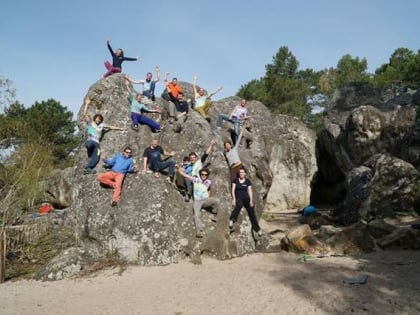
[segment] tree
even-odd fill
[[[28,125],[27,131],[29,134],[25,135],[29,138],[34,137],[38,139],[40,138],[45,140],[45,142],[52,146],[52,152],[56,163],[61,162],[67,159],[71,151],[76,147],[79,140],[75,134],[75,123],[72,119],[72,112],[68,111],[66,107],[63,106],[58,102],[50,98],[49,100],[41,102],[37,102],[31,107],[27,111],[25,115],[25,120]]]
[[[54,159],[56,165],[62,164],[66,162],[70,154],[78,144],[79,139],[75,134],[75,123],[72,119],[72,113],[58,102],[52,99],[36,103],[26,110],[21,103],[16,102],[5,108],[4,114],[0,114],[0,137],[3,139],[10,139],[4,143],[8,145],[18,142],[30,143],[33,142],[37,143],[41,141],[47,146],[51,146]]]
[[[366,71],[368,64],[366,58],[360,59],[358,57],[354,58],[350,55],[346,54],[338,61],[337,66],[336,75],[335,79],[337,87],[341,86],[350,82],[364,82],[368,81],[369,77]]]
[[[271,64],[266,65],[266,72],[264,77],[259,80],[253,80],[242,86],[237,95],[248,99],[251,98],[262,102],[273,111],[277,113],[292,115],[301,117],[311,110],[307,104],[305,95],[308,91],[308,87],[304,79],[312,77],[313,73],[309,70],[298,73],[298,69],[299,63],[296,58],[287,47],[284,46],[279,48]]]
[[[0,76],[0,113],[6,107],[14,100],[15,96],[15,90],[12,86],[12,81],[2,76]]]
[[[420,57],[419,52],[415,53],[407,48],[397,48],[391,56],[388,63],[382,65],[376,69],[375,74],[374,82],[378,87],[390,86],[395,83],[407,85],[420,85]]]

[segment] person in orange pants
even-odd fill
[[[113,196],[112,197],[111,206],[115,206],[119,203],[121,195],[122,185],[125,177],[127,173],[132,173],[137,171],[137,166],[134,161],[132,157],[132,152],[131,148],[127,147],[123,151],[123,153],[119,153],[112,158],[108,159],[104,157],[103,162],[112,169],[107,172],[103,173],[98,176],[98,181],[105,186],[108,187],[114,188]]]

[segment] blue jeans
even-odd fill
[[[89,159],[85,168],[86,169],[94,169],[98,163],[100,159],[100,146],[98,142],[91,140],[86,140],[85,142],[85,146],[87,150],[88,157]]]
[[[148,117],[144,115],[132,112],[131,115],[132,121],[135,126],[136,126],[139,124],[143,124],[147,125],[151,128],[152,132],[155,132],[160,129],[160,125],[156,122]]]
[[[217,127],[221,127],[223,121],[228,121],[234,124],[234,134],[235,132],[234,142],[236,143],[237,140],[239,136],[241,123],[241,120],[235,117],[232,117],[232,120],[228,115],[224,114],[219,114],[217,120]]]
[[[150,88],[148,90],[144,90],[142,94],[147,97],[151,99],[154,94],[155,88],[155,83],[156,85],[155,81],[151,81],[150,84]]]
[[[155,171],[160,171],[166,168],[168,168],[168,176],[172,177],[174,176],[175,162],[173,161],[160,161],[155,164],[155,168],[157,168],[152,170]]]

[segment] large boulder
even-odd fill
[[[417,93],[407,92],[396,94],[385,95],[368,84],[359,83],[345,86],[337,90],[327,105],[325,116],[325,127],[318,135],[317,147],[318,171],[313,185],[311,200],[316,203],[327,202],[335,207],[334,214],[338,223],[345,225],[354,223],[361,219],[371,219],[393,216],[397,212],[412,212],[418,202],[418,176],[414,175],[420,164],[420,141],[420,130],[418,126],[419,117],[415,103]],[[396,192],[395,186],[405,186],[400,192]],[[385,196],[385,192],[393,197]],[[374,158],[383,155],[383,158]]]
[[[73,198],[71,207],[77,223],[76,229],[80,247],[92,257],[100,258],[111,254],[122,261],[144,265],[162,265],[174,262],[187,257],[198,263],[203,253],[222,259],[243,255],[254,251],[256,244],[261,249],[262,242],[251,233],[251,226],[245,211],[239,217],[239,229],[232,234],[228,233],[227,223],[230,212],[230,186],[227,165],[221,159],[223,142],[230,137],[231,125],[225,122],[221,130],[214,128],[218,113],[229,113],[240,99],[236,97],[230,97],[214,103],[209,113],[211,120],[210,124],[192,109],[186,122],[170,124],[163,120],[163,131],[158,135],[153,135],[147,126],[141,126],[139,131],[108,131],[100,144],[102,153],[110,157],[128,145],[133,149],[135,159],[140,163],[143,151],[149,144],[153,136],[157,137],[165,150],[176,152],[174,159],[179,162],[192,151],[202,154],[212,138],[216,140],[217,146],[208,159],[212,182],[212,195],[222,200],[217,223],[211,221],[211,215],[204,211],[202,215],[205,226],[204,238],[196,239],[192,213],[192,203],[186,203],[174,186],[165,182],[163,177],[157,179],[149,174],[143,175],[139,173],[128,175],[124,183],[121,202],[113,209],[110,204],[112,190],[101,188],[95,175],[82,175],[82,169],[86,162],[86,154],[82,143],[76,157],[76,165],[73,171]],[[265,211],[299,208],[309,203],[311,178],[316,171],[315,146],[315,135],[295,118],[283,116],[273,116],[263,104],[251,100],[247,105],[253,122],[247,126],[252,142],[240,144],[239,152],[243,163],[247,169],[254,188],[255,209],[258,217]],[[90,87],[86,96],[92,99],[93,106],[89,107],[88,113],[92,115],[98,112],[104,116],[104,122],[111,125],[131,127],[129,95],[125,88],[123,75],[116,74],[100,80]],[[182,81],[181,86],[187,91],[187,97],[192,97],[192,86]],[[82,107],[78,115],[78,123],[81,130],[85,129],[82,119]],[[166,107],[165,101],[158,98],[155,105]],[[100,163],[96,169],[98,173],[105,171]],[[150,116],[155,119],[160,119],[155,115]]]

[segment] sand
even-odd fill
[[[377,314],[420,314],[420,278],[418,271],[420,264],[420,251],[385,251],[361,256],[356,258],[346,257],[334,257],[318,258],[304,262],[298,260],[298,255],[284,252],[267,254],[258,253],[226,261],[220,261],[205,257],[201,265],[195,265],[187,261],[163,267],[150,267],[130,266],[122,274],[118,268],[105,270],[87,277],[51,282],[27,281],[9,281],[0,285],[0,314],[125,314],[170,314],[174,315],[201,314]],[[365,273],[368,277],[366,284],[345,284],[343,280]]]

